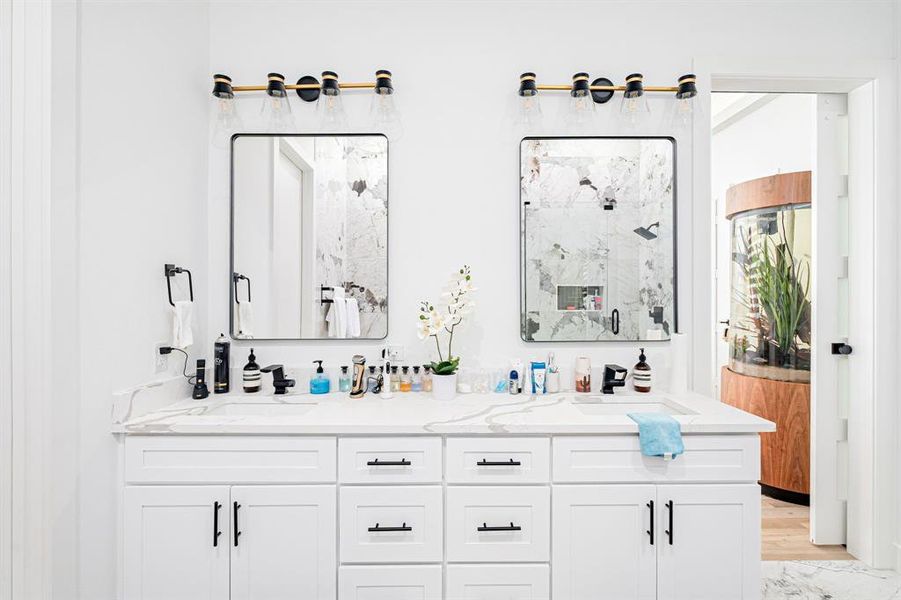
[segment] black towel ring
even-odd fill
[[[190,270],[180,267],[178,267],[173,264],[164,264],[164,273],[167,282],[168,300],[171,306],[175,306],[172,296],[171,281],[171,277],[175,275],[185,273],[188,277],[190,302],[194,301],[192,276]]]
[[[247,301],[248,303],[252,302],[251,297],[251,282],[250,278],[245,275],[235,272],[234,272],[232,277],[234,286],[234,296],[236,304],[240,304],[239,296],[238,291],[238,284],[239,280],[243,280],[247,282]]]

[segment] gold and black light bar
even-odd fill
[[[286,84],[284,76],[278,73],[269,73],[267,85],[233,85],[230,77],[222,74],[213,75],[214,87],[212,93],[216,98],[232,98],[235,93],[246,92],[266,92],[270,94],[281,92],[285,90],[294,90],[303,101],[312,102],[317,100],[322,92],[328,95],[336,95],[340,90],[355,89],[373,89],[382,94],[393,94],[392,76],[390,71],[380,68],[376,73],[376,81],[370,82],[340,82],[337,74],[333,71],[324,71],[321,75],[321,81],[314,76],[308,75],[299,78],[295,84]]]
[[[588,74],[583,72],[575,73],[572,84],[538,84],[534,72],[525,72],[520,77],[519,96],[530,96],[537,95],[539,91],[566,91],[574,95],[584,95],[586,91],[590,92],[595,103],[603,104],[609,101],[613,96],[615,92],[623,92],[626,97],[637,97],[642,95],[646,92],[656,92],[673,93],[679,99],[690,99],[697,95],[696,78],[694,74],[687,74],[679,77],[677,86],[644,86],[642,73],[634,73],[627,76],[623,85],[614,85],[610,79],[604,77],[596,78],[588,84]]]

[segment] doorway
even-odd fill
[[[716,207],[715,222],[716,265],[714,272],[718,328],[716,336],[717,394],[722,401],[776,422],[778,431],[761,436],[762,552],[764,560],[852,560],[847,550],[848,420],[847,342],[850,306],[848,176],[848,94],[718,92],[711,96],[712,192]]]

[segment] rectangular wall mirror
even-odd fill
[[[383,135],[340,135],[242,134],[233,137],[231,173],[231,335],[237,339],[275,339],[386,338],[388,330],[388,141]]]
[[[597,137],[541,138],[524,138],[521,143],[521,319],[523,340],[537,342],[666,340],[676,331],[675,272],[675,222],[674,139],[659,137]]]

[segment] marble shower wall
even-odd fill
[[[557,139],[523,139],[521,151],[521,178],[523,265],[523,339],[530,341],[614,340],[667,339],[674,329],[673,141],[663,138],[561,138]],[[577,293],[584,287],[599,288],[600,303],[594,305],[564,300],[567,285]],[[648,241],[634,231],[659,222],[659,226],[649,229],[658,236]],[[655,306],[663,309],[663,324],[654,325],[650,312]],[[619,314],[619,333],[614,335],[610,316],[615,308]]]
[[[316,139],[314,187],[315,206],[316,274],[314,283],[316,308],[314,312],[319,318],[317,337],[327,337],[326,316],[329,306],[318,303],[320,285],[335,287],[346,281],[365,287],[364,293],[356,289],[351,292],[360,304],[361,337],[381,338],[387,334],[387,211],[388,189],[387,139],[381,136],[339,137]]]

